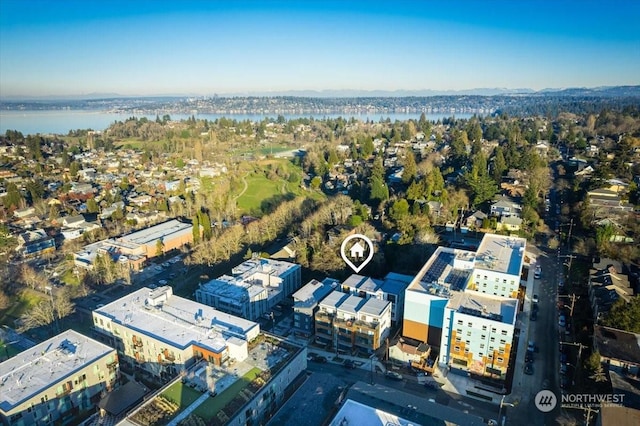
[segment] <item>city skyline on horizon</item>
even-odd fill
[[[299,92],[414,92],[418,91],[457,92],[477,89],[540,90],[579,87],[627,86],[640,84],[640,35],[634,25],[640,18],[640,4],[628,1],[614,1],[606,6],[594,0],[579,3],[542,1],[496,2],[456,1],[455,5],[435,3],[397,2],[391,5],[381,2],[240,2],[229,4],[194,2],[93,2],[0,1],[0,97],[35,97],[80,96],[101,93],[129,96],[214,95]]]

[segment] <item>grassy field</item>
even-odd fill
[[[179,381],[178,381],[161,393],[161,395],[178,404],[180,410],[184,409],[190,405],[202,395],[202,393],[195,390]]]
[[[24,290],[11,306],[0,314],[0,324],[5,324],[11,327],[15,327],[14,320],[18,318],[30,308],[38,303],[42,298],[42,296],[35,292],[30,290]]]
[[[261,174],[246,177],[245,180],[247,187],[246,191],[237,199],[237,207],[244,212],[252,214],[258,214],[261,210],[262,204],[265,200],[272,199],[279,196],[284,196],[289,193],[288,182],[281,180],[270,180]]]
[[[247,386],[252,381],[256,378],[261,371],[257,368],[253,368],[239,380],[238,380],[220,394],[217,395],[213,398],[210,397],[195,409],[193,413],[206,421],[211,419],[237,396],[239,392]]]

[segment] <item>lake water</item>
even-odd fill
[[[116,121],[123,121],[131,117],[131,113],[123,114],[100,111],[72,110],[47,110],[45,111],[0,111],[0,133],[5,134],[7,130],[17,130],[25,134],[61,134],[65,135],[71,130],[81,129],[104,130]],[[368,120],[377,121],[388,118],[393,121],[398,120],[419,119],[420,113],[376,113],[368,115],[328,114],[315,116],[311,114],[283,115],[287,119],[306,117],[312,117],[316,119],[344,117],[348,119],[352,117],[364,121]],[[196,118],[214,120],[223,117],[239,120],[245,120],[260,121],[266,117],[276,118],[277,114],[196,114]],[[470,113],[444,113],[426,114],[428,120],[435,121],[455,115],[456,118],[467,119],[475,115]],[[170,114],[172,120],[188,119],[190,114]],[[151,120],[155,120],[156,114],[141,115],[135,114],[136,118],[145,116]]]

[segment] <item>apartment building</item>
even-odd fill
[[[339,285],[339,281],[327,278],[321,282],[317,280],[313,279],[293,294],[294,305],[293,306],[293,318],[294,316],[293,330],[296,335],[304,337],[311,337],[314,333],[314,316],[318,309],[318,304],[331,292]]]
[[[373,298],[390,301],[392,304],[392,323],[395,324],[401,321],[404,304],[404,299],[405,291],[414,277],[390,272],[384,279],[376,279],[356,274],[350,275],[340,286],[343,292],[353,294],[363,298]]]
[[[496,296],[486,296],[471,292],[455,292],[444,310],[444,325],[440,348],[440,365],[467,371],[474,374],[500,379],[506,379],[515,327],[518,300]]]
[[[492,234],[485,234],[475,254],[475,259],[471,276],[466,289],[483,293],[502,297],[517,298],[520,285],[520,278],[524,262],[524,254],[526,246],[526,238],[510,237]]]
[[[526,239],[486,234],[476,252],[451,248],[439,247],[421,269],[406,290],[402,336],[414,344],[410,352],[415,354],[415,365],[426,370],[432,367],[421,359],[428,352],[432,360],[434,355],[426,347],[440,349],[437,358],[441,366],[504,380],[508,367],[518,308],[518,295],[523,264]],[[409,355],[403,353],[402,360]]]
[[[96,337],[103,340],[117,349],[122,362],[127,362],[131,367],[140,369],[152,375],[163,378],[173,377],[180,371],[203,359],[216,365],[226,365],[231,362],[245,360],[248,355],[248,342],[258,336],[260,329],[258,324],[217,310],[211,307],[174,295],[170,286],[165,286],[154,289],[143,288],[93,311],[93,320]]]
[[[273,307],[284,300],[301,287],[301,270],[300,265],[278,260],[259,258],[252,258],[233,268],[231,275],[224,275],[200,285],[195,293],[196,301],[228,313],[251,320],[256,320],[261,316],[270,312]]]
[[[336,350],[348,353],[360,352],[366,354],[372,353],[380,347],[388,335],[391,327],[391,302],[373,298],[368,299],[334,290],[320,302],[315,317],[316,342]]]
[[[16,355],[0,364],[0,419],[3,424],[15,426],[28,426],[42,424],[72,424],[85,415],[94,411],[101,394],[112,389],[119,375],[119,365],[116,350],[72,330],[68,330]]]

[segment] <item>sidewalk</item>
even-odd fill
[[[385,373],[386,369],[382,362],[377,359],[373,360],[370,358],[365,358],[341,354],[337,354],[334,352],[325,351],[321,349],[308,345],[307,350],[308,355],[312,353],[326,358],[328,362],[339,365],[343,365],[346,360],[350,360],[353,361],[356,367],[370,372],[374,366],[378,371]],[[372,361],[374,365],[372,367]]]

